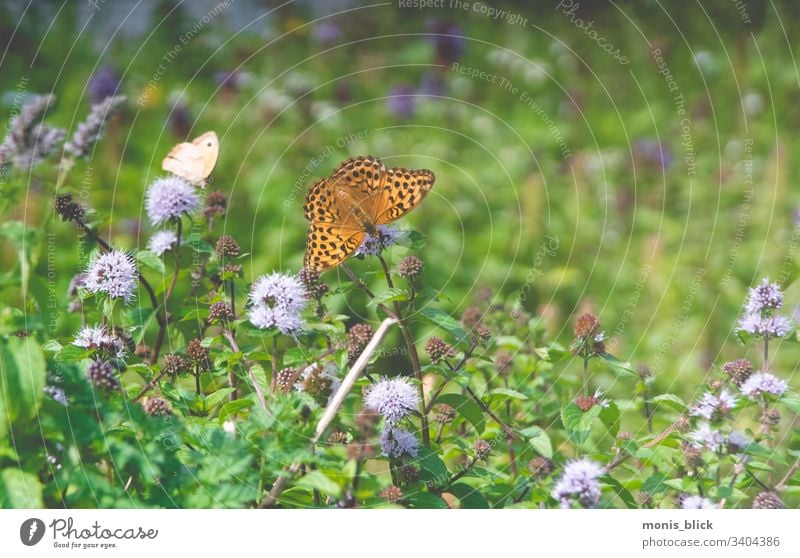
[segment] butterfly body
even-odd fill
[[[305,266],[320,271],[335,267],[355,252],[367,234],[376,235],[378,226],[389,223],[401,217],[416,207],[431,189],[435,180],[434,174],[428,170],[413,170],[401,168],[388,168],[378,159],[368,155],[347,160],[334,170],[328,178],[319,180],[312,185],[306,197],[304,208],[305,216],[310,223],[307,238]]]
[[[213,170],[217,161],[219,150],[219,141],[215,132],[209,131],[199,136],[190,142],[181,143],[173,147],[167,156],[162,162],[162,169],[181,177],[194,184],[204,185],[206,180]]]

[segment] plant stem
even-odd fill
[[[653,447],[659,443],[675,430],[676,430],[681,422],[681,418],[679,418],[649,442],[643,445],[642,447],[647,448]],[[620,452],[606,468],[606,472],[610,471],[621,464],[630,457],[629,453]]]
[[[264,409],[266,409],[266,401],[263,392],[250,368],[250,367],[246,359],[243,354],[242,359],[242,363],[248,374],[252,383],[260,405]],[[231,348],[236,354],[241,352],[235,340],[232,332],[227,328],[223,330],[223,335],[227,340]]]
[[[775,486],[775,490],[779,491],[783,490],[788,482],[800,467],[800,458],[795,460],[795,461],[781,480]]]
[[[471,397],[481,408],[487,414],[498,424],[507,436],[515,438],[519,441],[523,441],[523,438],[518,434],[508,425],[494,413],[490,409],[474,392],[470,387],[465,387],[466,391]]]
[[[274,392],[276,388],[277,382],[278,371],[277,366],[277,337],[273,335],[271,342],[271,367],[272,375],[270,383],[270,390]]]
[[[155,387],[160,380],[166,373],[162,371],[154,378],[143,388],[141,392],[131,399],[132,402],[136,402],[139,400],[154,387]]]
[[[165,295],[165,305],[170,298],[174,289],[179,274],[180,266],[180,246],[182,231],[182,221],[178,220],[176,237],[177,237],[175,252],[175,260],[174,271],[171,282]]]

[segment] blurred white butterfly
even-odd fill
[[[194,184],[205,187],[205,182],[215,167],[219,152],[219,141],[215,132],[209,131],[194,139],[191,143],[187,142],[181,143],[173,147],[162,163],[163,169],[185,179]]]

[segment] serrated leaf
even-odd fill
[[[577,405],[573,402],[567,402],[561,409],[561,417],[562,423],[567,431],[571,432],[575,432],[580,429],[581,421],[583,417],[583,413]]]
[[[405,290],[398,288],[390,288],[379,292],[367,303],[367,307],[372,307],[390,302],[399,301],[404,301],[408,300],[408,295]]]
[[[611,436],[616,437],[620,427],[620,410],[615,401],[609,401],[605,407],[601,407],[599,415],[600,419],[607,429]]]
[[[779,399],[779,403],[785,406],[789,409],[796,414],[800,414],[800,394],[793,392],[788,392]]]
[[[485,419],[479,406],[471,399],[461,394],[453,393],[439,395],[436,400],[436,403],[446,404],[450,406],[463,417],[473,425],[478,434],[482,434],[485,429]]]
[[[162,259],[154,253],[148,250],[140,250],[135,253],[135,258],[138,263],[155,271],[162,275],[166,274],[166,269]]]

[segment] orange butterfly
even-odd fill
[[[311,186],[305,200],[304,209],[306,219],[310,222],[306,242],[305,267],[319,271],[324,271],[340,264],[357,250],[367,233],[377,237],[377,226],[392,222],[415,208],[433,187],[435,176],[429,169],[413,170],[402,168],[388,168],[377,158],[369,155],[349,159],[336,168],[328,178],[319,180]]]

